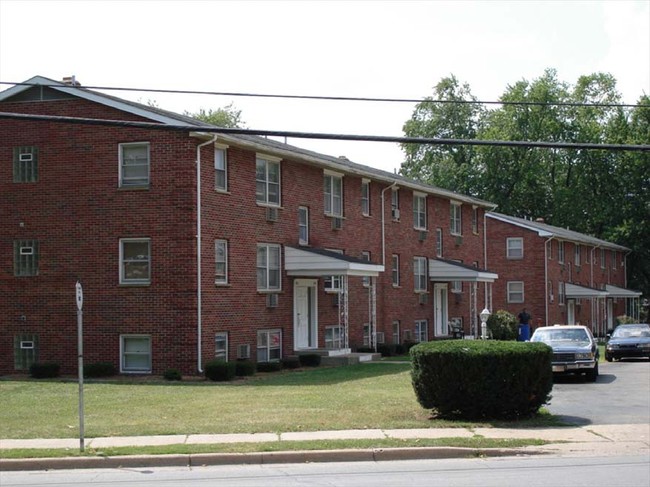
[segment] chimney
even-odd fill
[[[537,217],[535,220],[536,222],[541,223],[545,223],[545,219],[542,217]]]
[[[349,161],[349,159],[344,155],[342,155],[338,157],[340,159],[345,161]]]
[[[63,83],[68,85],[77,87],[82,85],[76,80],[75,74],[71,76],[63,77],[62,81]]]

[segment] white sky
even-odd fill
[[[432,94],[434,85],[443,77],[452,74],[468,84],[480,100],[496,100],[511,83],[541,76],[545,68],[556,68],[560,80],[574,84],[579,76],[601,71],[614,74],[625,103],[635,103],[643,93],[650,94],[650,1],[430,1],[290,2],[268,1],[56,1],[0,0],[0,82],[21,82],[37,74],[57,80],[73,74],[84,85],[209,91],[421,99]],[[249,128],[317,132],[401,136],[403,123],[411,116],[414,104],[273,100],[267,99],[109,92],[114,95],[139,101],[155,100],[160,107],[178,112],[221,107],[233,101]],[[288,142],[334,156],[345,155],[353,161],[390,171],[399,168],[403,155],[397,144],[357,142],[311,141],[292,139]]]

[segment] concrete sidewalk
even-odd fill
[[[90,468],[199,465],[250,463],[280,463],[342,461],[372,461],[402,459],[464,457],[481,455],[486,456],[503,456],[545,454],[568,455],[598,455],[607,454],[630,455],[650,455],[650,425],[590,425],[579,427],[536,428],[513,429],[499,428],[444,428],[393,430],[378,429],[277,433],[233,434],[216,434],[89,438],[85,440],[85,446],[96,450],[109,447],[241,443],[279,442],[288,441],[371,439],[407,439],[468,438],[476,436],[498,439],[541,439],[550,442],[546,445],[517,448],[489,449],[438,447],[274,452],[242,454],[229,454],[225,453],[205,454],[74,457],[43,459],[0,459],[0,471],[63,468]],[[0,451],[14,449],[62,449],[79,450],[79,438],[61,439],[0,439]]]

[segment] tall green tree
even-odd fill
[[[206,110],[202,108],[197,112],[185,112],[184,114],[191,117],[213,125],[225,128],[245,128],[246,126],[241,115],[241,110],[238,109],[231,103],[223,107],[217,108],[216,110],[210,109]]]

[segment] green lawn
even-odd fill
[[[421,408],[417,402],[410,382],[410,363],[369,363],[342,367],[309,369],[260,375],[230,383],[218,383],[203,381],[166,382],[162,381],[87,381],[85,385],[85,437],[186,434],[277,432],[375,428],[467,427],[473,424],[430,419],[430,412]],[[53,380],[0,380],[0,438],[43,438],[76,437],[78,433],[78,383]],[[555,423],[552,416],[542,414],[540,418],[521,422],[520,426]]]

